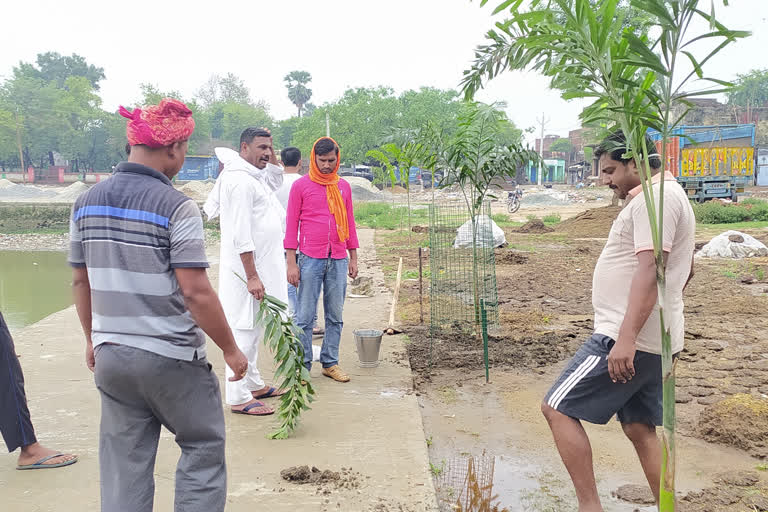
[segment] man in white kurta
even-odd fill
[[[219,285],[219,297],[236,342],[249,361],[248,374],[242,379],[234,382],[228,379],[235,374],[228,367],[226,371],[226,401],[231,407],[232,412],[251,415],[267,415],[274,413],[274,408],[265,404],[260,400],[281,395],[282,391],[264,383],[257,366],[259,346],[263,339],[263,326],[255,324],[258,309],[265,293],[287,303],[286,267],[282,243],[286,212],[273,192],[281,186],[283,169],[277,165],[269,131],[250,128],[243,132],[239,154],[228,148],[215,148],[216,155],[224,166],[204,208],[210,219],[220,215],[221,239]]]

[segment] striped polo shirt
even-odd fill
[[[96,185],[78,198],[73,208],[70,224],[70,240],[69,263],[74,267],[86,267],[90,283],[92,310],[92,338],[94,347],[105,342],[121,344],[148,351],[170,358],[185,360],[205,357],[205,337],[187,309],[174,272],[175,268],[208,268],[205,252],[202,217],[196,203],[174,188],[168,178],[158,171],[135,163],[121,162],[111,178]]]

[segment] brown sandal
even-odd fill
[[[338,365],[333,366],[328,368],[323,368],[322,374],[327,377],[331,378],[336,381],[344,383],[350,381],[350,376],[344,373]]]

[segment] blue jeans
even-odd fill
[[[288,309],[288,314],[290,318],[296,321],[297,295],[297,288],[292,285],[293,284],[287,283]],[[316,311],[313,321],[313,328],[318,326],[317,318],[317,313]]]
[[[346,293],[348,260],[328,258],[319,259],[300,254],[298,260],[300,279],[297,295],[296,323],[303,332],[301,339],[304,349],[304,361],[307,368],[311,368],[312,360],[312,331],[321,289],[323,289],[323,304],[325,316],[325,330],[320,357],[324,369],[338,364],[340,339],[343,326],[342,312]]]
[[[296,320],[297,296],[297,288],[292,285],[293,284],[287,283],[288,301],[288,305],[289,309],[288,312],[291,319]],[[318,326],[317,318],[318,318],[317,311],[314,316],[313,323],[313,328]]]

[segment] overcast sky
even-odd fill
[[[7,0],[3,6],[4,25],[0,31],[0,76],[8,76],[18,60],[33,61],[38,53],[54,50],[62,54],[79,53],[90,63],[103,67],[107,78],[100,91],[107,111],[138,100],[140,82],[151,82],[163,90],[178,90],[189,98],[213,74],[233,73],[245,80],[254,98],[268,102],[271,114],[279,120],[293,115],[296,109],[287,98],[283,77],[293,69],[311,72],[314,105],[337,99],[346,88],[387,85],[399,92],[424,86],[457,88],[464,70],[470,66],[475,46],[483,43],[485,31],[493,27],[492,9],[500,0],[492,0],[482,9],[477,0],[257,0],[249,2],[217,1],[134,0],[125,3],[100,0]],[[559,94],[547,88],[547,80],[532,73],[510,73],[493,81],[477,98],[483,101],[506,101],[510,118],[521,128],[536,127],[543,112],[549,121],[545,132],[566,135],[568,130],[578,128],[581,103],[561,101]],[[710,62],[709,74],[727,80],[752,68],[768,68],[768,0],[730,0],[729,8],[721,8],[722,0],[716,0],[720,20],[731,29],[751,30],[755,35],[732,46]]]

